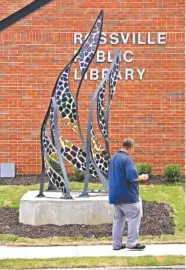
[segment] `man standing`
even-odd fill
[[[110,158],[108,174],[109,186],[109,203],[114,205],[114,216],[112,233],[113,243],[113,250],[119,250],[125,248],[137,250],[143,250],[145,246],[138,243],[139,233],[140,224],[142,215],[142,204],[141,200],[139,196],[139,185],[138,181],[148,180],[148,174],[138,175],[136,167],[135,167],[131,156],[134,151],[134,140],[128,138],[123,141],[123,148]],[[128,235],[126,245],[122,245],[122,240],[123,234],[126,218],[128,222]]]

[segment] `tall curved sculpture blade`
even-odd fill
[[[89,167],[90,161],[91,161],[95,162],[93,160],[91,148],[91,138],[92,120],[92,116],[95,102],[97,98],[99,92],[101,88],[105,87],[105,83],[109,80],[110,82],[111,78],[111,75],[114,70],[114,72],[118,69],[115,67],[119,66],[119,52],[118,50],[115,54],[114,59],[109,70],[104,78],[96,90],[92,98],[92,100],[90,106],[88,121],[87,130],[86,150],[86,173],[84,183],[84,189],[82,194],[81,195],[82,197],[87,196],[88,196],[88,187],[89,171]],[[108,184],[106,180],[107,179],[102,179],[102,183],[106,191],[108,191]]]
[[[84,146],[84,140],[81,129],[78,113],[78,99],[81,85],[83,81],[86,72],[94,57],[98,47],[101,34],[102,27],[103,21],[103,11],[101,11],[92,29],[80,48],[74,56],[70,62],[61,73],[56,83],[56,89],[54,93],[58,107],[63,119],[67,119],[68,123],[72,128],[74,130],[79,133],[80,138]],[[81,75],[82,75],[77,89],[76,96],[76,102],[71,93],[69,83],[69,77],[70,69],[75,60],[79,60],[78,61],[80,67]]]
[[[57,186],[57,188],[61,189],[62,193],[65,195],[66,193],[65,182],[62,176],[57,172],[53,168],[49,163],[47,159],[46,160],[46,171],[49,177],[50,178],[52,183],[56,186]]]
[[[68,199],[72,199],[72,196],[70,194],[70,190],[67,173],[66,170],[61,154],[60,147],[59,139],[58,122],[57,109],[57,105],[55,101],[55,100],[54,96],[52,99],[52,103],[51,112],[50,116],[52,124],[52,130],[55,143],[57,151],[58,158],[60,166],[62,172],[64,177],[65,187],[66,192],[65,197]]]
[[[62,193],[66,194],[65,182],[63,178],[55,169],[55,167],[53,167],[53,164],[59,164],[58,156],[57,154],[57,150],[54,146],[47,134],[45,129],[44,128],[43,138],[44,146],[44,150],[46,154],[45,157],[45,162],[46,172],[48,176],[51,181],[57,188],[61,189]],[[51,163],[52,160],[52,165]]]
[[[83,75],[85,74],[87,69],[91,62],[96,52],[97,48],[98,47],[101,34],[101,33],[103,21],[103,11],[101,11],[92,29],[85,42],[84,42],[82,46],[78,57],[80,65],[81,73]]]
[[[97,112],[98,110],[97,118],[99,127],[102,134],[105,140],[105,144],[107,152],[109,155],[110,156],[109,142],[108,137],[108,126],[109,112],[111,105],[112,100],[114,96],[117,82],[119,73],[119,61],[117,61],[112,70],[109,76],[109,98],[106,110],[106,112],[104,112],[104,108],[105,90],[105,86],[101,87],[97,98]]]
[[[109,111],[111,104],[112,100],[114,96],[116,85],[118,79],[119,71],[119,59],[117,59],[116,63],[113,68],[109,76],[108,85],[109,83],[109,98],[106,110],[106,112],[104,111],[105,93],[107,81],[103,79],[103,84],[100,88],[98,92],[97,99],[97,117],[98,125],[100,129],[102,135],[105,141],[105,148],[99,146],[99,150],[94,147],[94,141],[97,140],[94,133],[93,128],[92,126],[91,129],[91,161],[95,166],[95,170],[97,167],[97,174],[99,175],[100,181],[102,178],[101,182],[105,182],[105,179],[107,175],[108,169],[108,164],[110,157],[109,143],[108,134],[108,125]],[[100,146],[99,141],[98,144]]]
[[[109,112],[112,100],[114,96],[117,82],[118,81],[119,71],[119,61],[117,61],[116,64],[113,69],[110,75],[109,84],[109,101],[106,109],[105,116],[105,121],[107,129],[107,137],[108,135],[108,126]]]
[[[85,149],[85,143],[83,135],[81,129],[80,122],[78,114],[79,109],[78,106],[78,101],[80,88],[87,70],[92,61],[92,60],[94,57],[98,48],[102,30],[103,22],[103,11],[101,11],[93,27],[88,36],[82,45],[81,50],[80,48],[78,56],[77,58],[79,61],[82,77],[80,81],[79,85],[77,89],[76,96],[76,104],[77,120],[78,128],[80,137]]]
[[[92,126],[91,133],[91,154],[94,161],[95,167],[96,165],[95,170],[97,167],[97,173],[99,174],[99,178],[101,173],[104,177],[105,177],[107,173],[108,164],[107,166],[107,164],[110,157],[108,152],[105,149],[100,143],[97,138],[94,132],[93,128]],[[98,173],[98,169],[99,171],[100,173]]]
[[[104,112],[104,107],[105,95],[106,81],[100,89],[97,96],[97,121],[101,132],[103,136],[104,137],[108,138],[107,129],[105,121]]]
[[[108,137],[108,126],[109,112],[111,105],[111,103],[115,93],[116,84],[118,79],[119,71],[119,61],[117,61],[112,70],[109,77],[109,98],[106,110],[106,113],[104,110],[105,94],[105,90],[107,81],[104,82],[102,86],[99,90],[97,97],[97,121],[102,135],[105,141],[105,145],[106,151],[99,143],[96,137],[92,126],[91,135],[91,153],[96,165],[100,170],[101,173],[106,177],[108,169],[108,162],[110,158],[109,140]],[[94,147],[96,144],[97,142],[97,147]],[[95,148],[98,148],[99,145],[99,150]]]
[[[46,152],[43,145],[44,141],[44,132],[50,113],[52,116],[52,98],[55,98],[54,102],[56,101],[59,110],[63,119],[67,119],[68,123],[72,128],[73,130],[78,131],[80,137],[83,144],[84,144],[83,136],[81,131],[80,122],[78,116],[78,97],[80,88],[86,72],[97,50],[100,40],[103,21],[103,11],[101,11],[91,31],[88,36],[85,40],[80,48],[69,63],[63,70],[60,74],[56,82],[51,96],[51,100],[46,114],[42,123],[40,141],[41,139],[41,146],[42,168],[42,174],[39,193],[38,197],[43,197],[44,184],[45,174],[45,166]],[[81,75],[81,79],[78,86],[76,94],[76,103],[70,91],[69,82],[69,75],[70,69],[72,65],[77,58],[80,66]],[[65,188],[70,198],[70,193],[68,185],[68,178],[63,167],[62,157],[59,154],[59,144],[54,131],[54,127],[52,127],[52,134],[53,142],[51,142],[54,148],[57,148],[58,159],[63,170],[65,182]],[[51,121],[51,127],[53,124]]]
[[[72,127],[72,129],[78,132],[77,122],[77,118],[76,107],[75,102],[70,90],[69,83],[69,76],[70,68],[72,64],[72,61],[63,71],[60,76],[57,83],[56,88],[55,97],[57,105],[63,119],[67,119],[68,125]]]
[[[60,138],[61,152],[62,156],[72,165],[74,166],[79,170],[85,172],[86,168],[86,152],[82,149],[72,143],[68,140],[61,136]],[[93,165],[90,161],[90,165],[89,169],[90,173],[93,177],[97,178],[98,176],[95,169]]]

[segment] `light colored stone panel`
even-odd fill
[[[24,224],[37,225],[53,224],[57,225],[72,224],[88,224],[93,225],[107,223],[112,223],[113,213],[113,206],[108,204],[108,195],[104,194],[96,193],[90,194],[90,198],[79,198],[79,193],[76,192],[72,193],[74,200],[66,200],[60,198],[61,194],[57,192],[46,192],[44,193],[46,197],[40,198],[37,197],[39,191],[29,191],[21,198],[20,202],[19,217],[19,221]]]

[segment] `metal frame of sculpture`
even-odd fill
[[[88,123],[87,128],[86,151],[86,169],[84,190],[81,196],[88,196],[88,185],[89,173],[90,161],[93,164],[104,187],[107,192],[108,190],[108,185],[106,175],[108,167],[108,163],[110,156],[109,144],[108,135],[108,125],[109,111],[111,104],[112,99],[114,95],[119,71],[119,54],[118,50],[115,54],[114,59],[109,70],[104,78],[96,90],[92,98],[89,113]],[[105,149],[104,149],[98,153],[93,153],[94,150],[92,146],[93,138],[95,134],[93,130],[92,116],[94,108],[95,102],[97,99],[97,119],[98,123],[101,133],[104,138],[105,142]],[[109,85],[109,99],[106,111],[105,113],[104,111],[105,88],[108,81]]]
[[[59,188],[67,199],[71,199],[68,177],[63,160],[64,157],[68,162],[79,170],[86,172],[84,183],[84,190],[80,196],[88,196],[88,181],[90,173],[94,177],[98,177],[103,185],[106,191],[108,191],[108,186],[106,177],[108,168],[108,163],[110,156],[108,133],[108,127],[109,111],[114,94],[119,72],[119,52],[116,52],[114,59],[108,72],[96,90],[92,98],[89,112],[86,143],[82,134],[78,112],[78,99],[81,86],[85,75],[95,55],[98,48],[102,30],[103,20],[103,11],[101,11],[92,29],[80,48],[69,63],[60,74],[57,80],[52,93],[50,103],[42,124],[41,131],[41,138],[42,175],[41,178],[40,189],[38,197],[44,197],[43,190],[44,190],[45,172],[47,173],[52,183]],[[58,121],[58,111],[59,111],[63,119],[67,119],[69,125],[74,131],[78,133],[83,145],[83,149],[77,146],[59,134]],[[81,74],[81,79],[78,85],[75,101],[70,91],[69,82],[69,74],[71,66],[77,59],[79,63]],[[97,119],[99,128],[105,142],[105,148],[101,144],[98,140],[93,129],[92,116],[96,99],[97,101]],[[105,111],[104,112],[105,91],[107,83],[109,87],[109,100]],[[46,126],[48,122],[50,123],[51,139],[49,137],[46,130]],[[55,163],[60,166],[63,177],[55,169]],[[53,160],[52,164],[48,161]]]

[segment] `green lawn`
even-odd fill
[[[145,256],[141,257],[103,257],[89,258],[85,257],[79,258],[67,258],[45,259],[34,259],[30,260],[26,259],[1,260],[0,261],[0,269],[28,269],[55,268],[59,267],[68,268],[91,267],[105,267],[112,266],[116,267],[116,266],[120,267],[135,266],[167,266],[180,265],[184,265],[184,256]]]
[[[173,208],[174,212],[174,219],[176,227],[176,235],[147,236],[140,237],[141,242],[148,243],[184,243],[184,238],[185,222],[184,218],[185,214],[184,193],[184,184],[172,184],[170,185],[163,185],[145,186],[147,185],[140,186],[140,194],[143,200],[151,201],[162,202],[169,204]],[[0,245],[6,244],[13,245],[67,245],[102,244],[111,244],[111,237],[85,239],[82,237],[75,237],[71,238],[63,237],[58,237],[42,239],[33,239],[25,238],[13,235],[0,235]],[[29,190],[38,190],[40,185],[33,185],[31,186],[0,186],[0,207],[8,207],[19,208],[19,201],[23,194]],[[76,182],[72,182],[70,186],[72,190],[82,190],[84,184]],[[102,189],[102,184],[90,184],[89,189]]]
[[[1,196],[0,197],[0,208],[4,207],[15,208],[19,208],[19,202],[21,198],[25,192],[33,190],[38,190],[39,192],[39,183],[38,185],[20,186],[6,186],[0,185],[0,192]],[[83,183],[75,182],[71,182],[70,185],[71,190],[83,190]],[[91,183],[89,188],[92,189],[103,189],[102,185],[100,184],[93,184]],[[45,189],[47,189],[48,184],[45,184]]]
[[[140,188],[141,192],[141,196],[143,200],[150,201],[162,202],[168,204],[173,208],[174,212],[174,219],[176,227],[176,232],[184,232],[185,230],[185,212],[184,191],[184,184],[174,184],[170,185],[155,185],[151,187],[152,186],[141,186]]]
[[[56,237],[42,238],[34,239],[21,237],[17,235],[5,234],[0,234],[0,245],[17,246],[65,246],[88,245],[111,245],[111,237],[93,238],[85,238],[80,236],[74,237]],[[181,243],[185,243],[185,233],[183,232],[178,232],[174,235],[170,235],[150,236],[151,235],[145,236],[140,236],[140,242],[146,244],[158,244]]]

